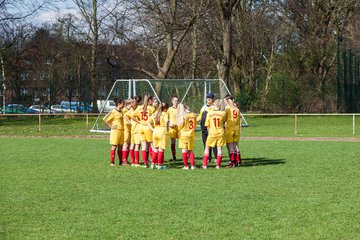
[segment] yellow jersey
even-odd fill
[[[125,130],[130,132],[131,130],[131,118],[129,116],[128,112],[131,112],[132,110],[132,108],[128,109],[129,108],[124,107],[122,110],[124,117],[124,122]]]
[[[234,107],[226,107],[225,111],[227,115],[227,119],[225,124],[226,128],[227,129],[231,130],[235,130],[236,131],[240,129],[240,111],[238,108]]]
[[[217,110],[213,110],[213,111],[208,112],[207,117],[205,122],[205,126],[208,127],[209,136],[214,137],[220,137],[224,135],[224,125],[227,119],[227,113],[224,111]]]
[[[169,121],[169,114],[166,112],[162,112],[161,117],[160,115],[160,120],[155,126],[155,118],[157,113],[154,113],[150,118],[148,121],[150,124],[156,128],[157,127],[166,127],[166,126]]]
[[[147,121],[148,121],[150,116],[154,113],[155,109],[153,106],[149,105],[147,106],[147,110],[145,111],[143,111],[143,105],[139,106],[138,106],[136,110],[134,110],[131,116],[138,119],[142,125],[147,125]]]
[[[173,107],[174,106],[170,107],[169,107],[167,111],[168,115],[169,113],[169,117],[170,125],[172,125],[170,124],[176,125],[177,119],[176,121],[177,117],[177,113],[178,109]]]
[[[123,116],[124,118],[123,112],[120,110],[119,112],[115,107],[110,113],[105,116],[103,120],[108,124],[112,126],[115,125],[117,130],[121,130],[124,129],[124,121]]]
[[[184,121],[182,125],[179,130],[180,130],[180,136],[183,137],[190,137],[194,136],[194,132],[196,125],[196,115],[193,113],[186,113],[184,117]]]

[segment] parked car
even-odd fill
[[[50,113],[50,109],[49,109],[46,107],[42,105],[33,105],[28,108],[36,113]]]
[[[52,104],[51,109],[54,113],[67,113],[76,112],[76,111],[69,108],[65,106],[59,105],[53,105]]]
[[[5,109],[5,113],[8,114],[21,114],[32,113],[30,112],[29,111],[29,107],[28,109],[25,105],[21,104],[9,104],[7,105],[6,105]]]
[[[72,110],[75,110],[77,112],[90,112],[92,111],[92,107],[90,105],[83,102],[71,101],[72,102],[66,101],[62,101],[60,104],[61,106],[69,108]]]

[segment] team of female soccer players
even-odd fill
[[[179,104],[179,97],[173,97],[172,102],[173,106],[169,107],[165,102],[160,103],[150,95],[145,95],[143,101],[141,96],[135,96],[131,99],[125,101],[117,97],[114,100],[117,107],[106,115],[103,120],[111,128],[110,139],[111,148],[110,153],[111,166],[115,166],[115,161],[116,149],[119,159],[119,165],[129,165],[128,160],[130,154],[131,166],[140,167],[140,156],[139,152],[141,147],[141,154],[143,167],[162,170],[167,168],[163,166],[164,158],[164,152],[167,147],[167,143],[171,138],[171,148],[173,160],[176,160],[176,151],[175,149],[176,139],[178,139],[184,165],[183,170],[195,169],[194,140],[195,142],[194,133],[197,122],[202,119],[198,117],[185,105]],[[209,160],[209,150],[217,147],[216,168],[219,169],[222,161],[222,146],[227,145],[230,160],[229,167],[234,167],[241,163],[241,158],[238,145],[240,133],[240,111],[229,94],[222,100],[218,99],[214,101],[212,105],[206,108],[205,122],[208,132],[203,157],[203,163],[202,168],[206,170]],[[149,155],[151,162],[149,165]]]

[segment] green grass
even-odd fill
[[[215,169],[188,171],[181,170],[181,162],[171,163],[168,170],[163,171],[125,167],[110,167],[108,161],[109,149],[108,140],[102,139],[18,138],[0,138],[0,192],[0,239],[357,239],[360,231],[360,180],[359,143],[355,142],[258,141],[250,140],[240,142],[245,166],[234,169]],[[197,150],[202,148],[197,141]],[[201,165],[201,160],[197,159],[197,165]],[[202,154],[198,150],[197,158]]]

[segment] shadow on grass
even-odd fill
[[[285,164],[285,159],[269,159],[265,158],[261,157],[263,158],[246,158],[242,159],[242,162],[241,167],[250,167],[262,165],[270,165]]]
[[[285,164],[285,159],[270,159],[262,157],[263,158],[246,158],[242,159],[242,162],[241,167],[251,167],[265,165],[272,165]],[[172,168],[182,168],[183,166],[183,161],[179,159],[175,161],[169,160],[164,163],[164,165],[165,165]],[[202,164],[202,158],[198,157],[194,159],[196,159],[196,164],[199,168]],[[225,167],[228,163],[228,159],[224,159],[221,166],[225,165]],[[209,164],[209,165],[213,165],[215,164],[214,160],[212,160]]]

